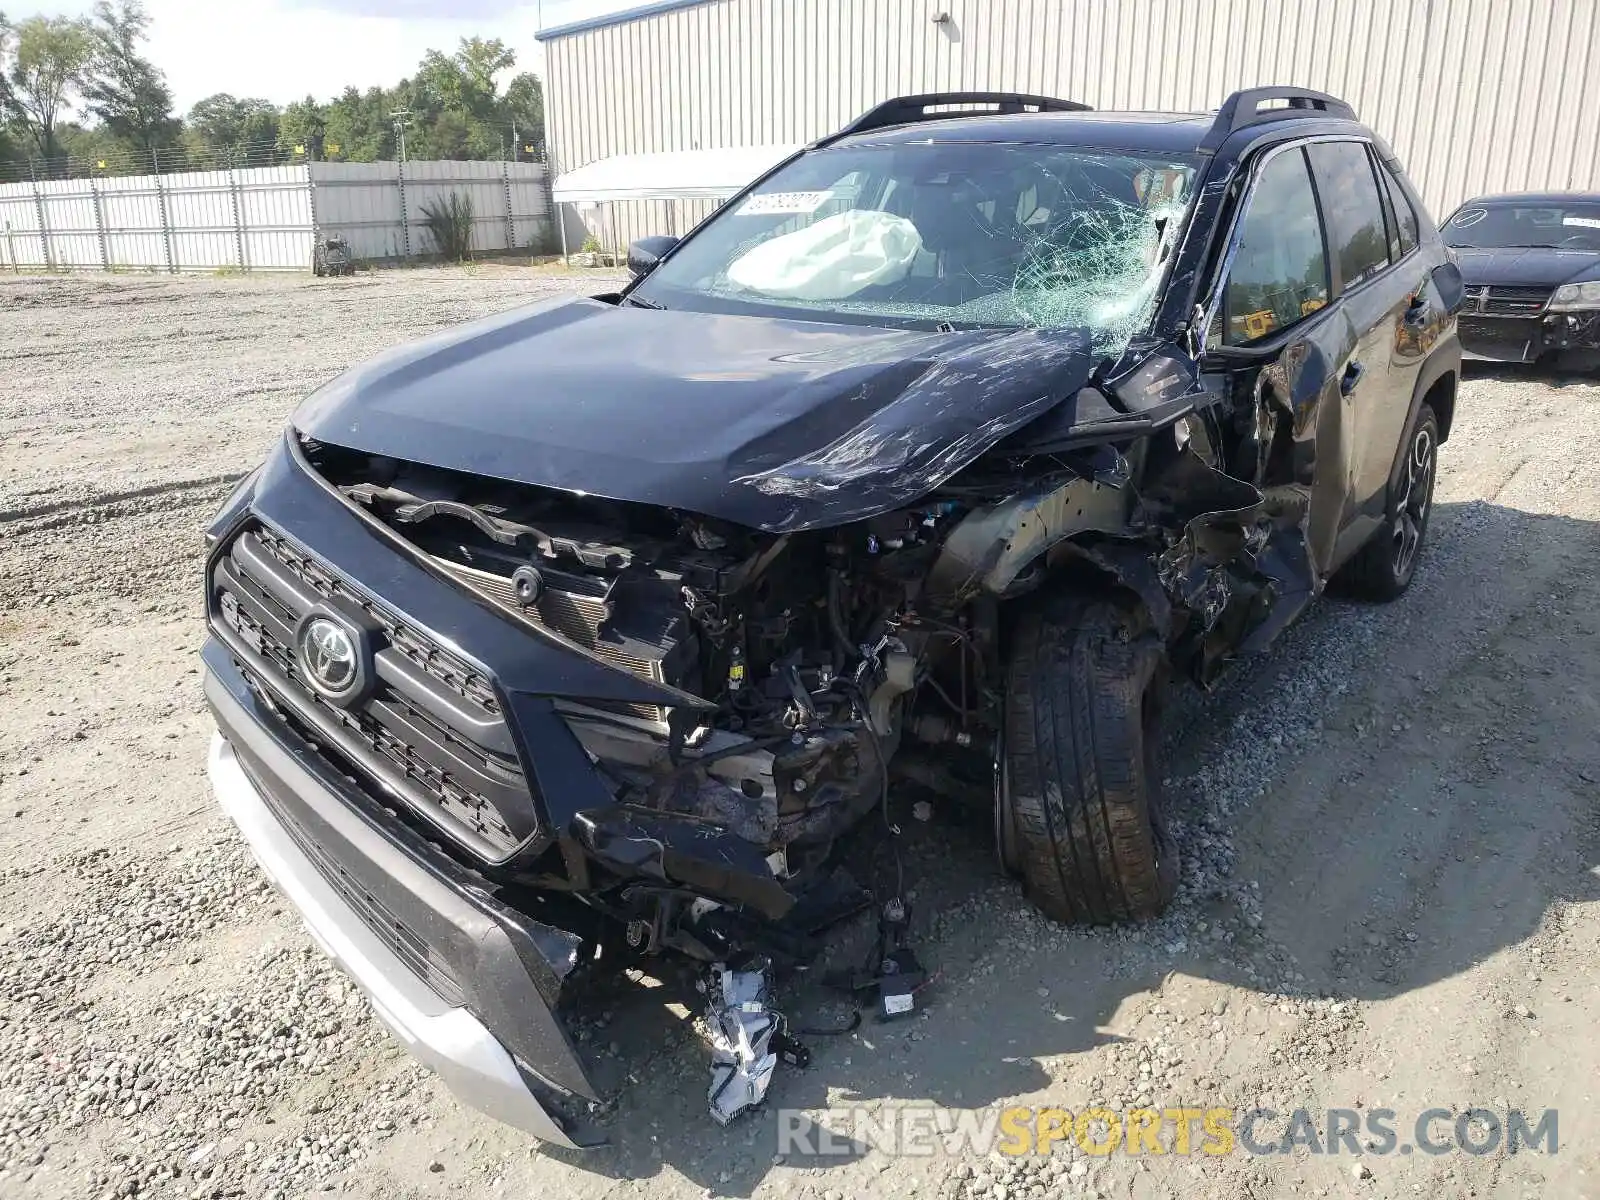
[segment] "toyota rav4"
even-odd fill
[[[759,178],[684,238],[636,242],[624,290],[523,307],[391,350],[308,397],[268,459],[230,498],[208,532],[206,688],[218,727],[209,765],[216,795],[277,884],[390,1025],[468,1101],[550,1141],[587,1145],[591,1085],[562,1020],[575,980],[616,960],[607,945],[728,965],[747,955],[801,954],[837,907],[837,861],[853,830],[889,807],[895,778],[991,802],[997,860],[1041,910],[1060,921],[1113,922],[1157,914],[1180,887],[1180,845],[1155,762],[1163,689],[1182,678],[1208,683],[1229,658],[1266,645],[1330,584],[1385,601],[1407,590],[1427,534],[1438,447],[1449,436],[1457,393],[1461,277],[1392,152],[1342,102],[1321,93],[1274,87],[1232,95],[1215,114],[1099,113],[1068,101],[1008,94],[941,94],[888,101]]]

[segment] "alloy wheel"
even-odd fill
[[[1392,536],[1393,568],[1396,580],[1407,580],[1414,567],[1431,505],[1437,450],[1436,440],[1431,425],[1424,423],[1416,430],[1406,458],[1402,493],[1397,499]]]

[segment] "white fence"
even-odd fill
[[[358,260],[404,260],[436,251],[424,222],[423,207],[455,191],[470,200],[474,214],[473,248],[482,252],[541,246],[550,221],[546,171],[541,163],[416,161],[405,163],[312,163],[293,166],[144,176],[0,184],[0,270],[144,269],[160,271],[309,270],[316,237],[344,236]]]

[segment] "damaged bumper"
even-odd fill
[[[574,935],[536,922],[497,903],[469,874],[414,837],[372,818],[362,797],[263,708],[224,648],[213,640],[204,651],[206,696],[219,728],[209,755],[209,776],[218,802],[241,832],[264,871],[298,911],[315,939],[367,995],[375,1011],[417,1060],[432,1068],[463,1103],[545,1140],[577,1149],[603,1141],[584,1119],[585,1101],[597,1098],[554,1010],[562,979],[575,964],[579,941]]]
[[[1465,313],[1460,316],[1458,330],[1465,357],[1471,359],[1516,362],[1533,362],[1548,354],[1575,351],[1600,351],[1600,310],[1546,313],[1535,317],[1506,317]]]

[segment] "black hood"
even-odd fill
[[[1600,252],[1525,247],[1521,248],[1478,249],[1459,248],[1453,251],[1467,287],[1492,286],[1547,286],[1552,288],[1571,282],[1583,282],[1600,279]]]
[[[1088,338],[1080,331],[982,330],[947,333],[627,307],[578,298],[522,308],[399,347],[341,376],[307,400],[293,419],[297,429],[318,440],[358,450],[523,483],[693,511],[776,532],[851,521],[920,498],[988,448],[1084,386],[1093,367]]]

